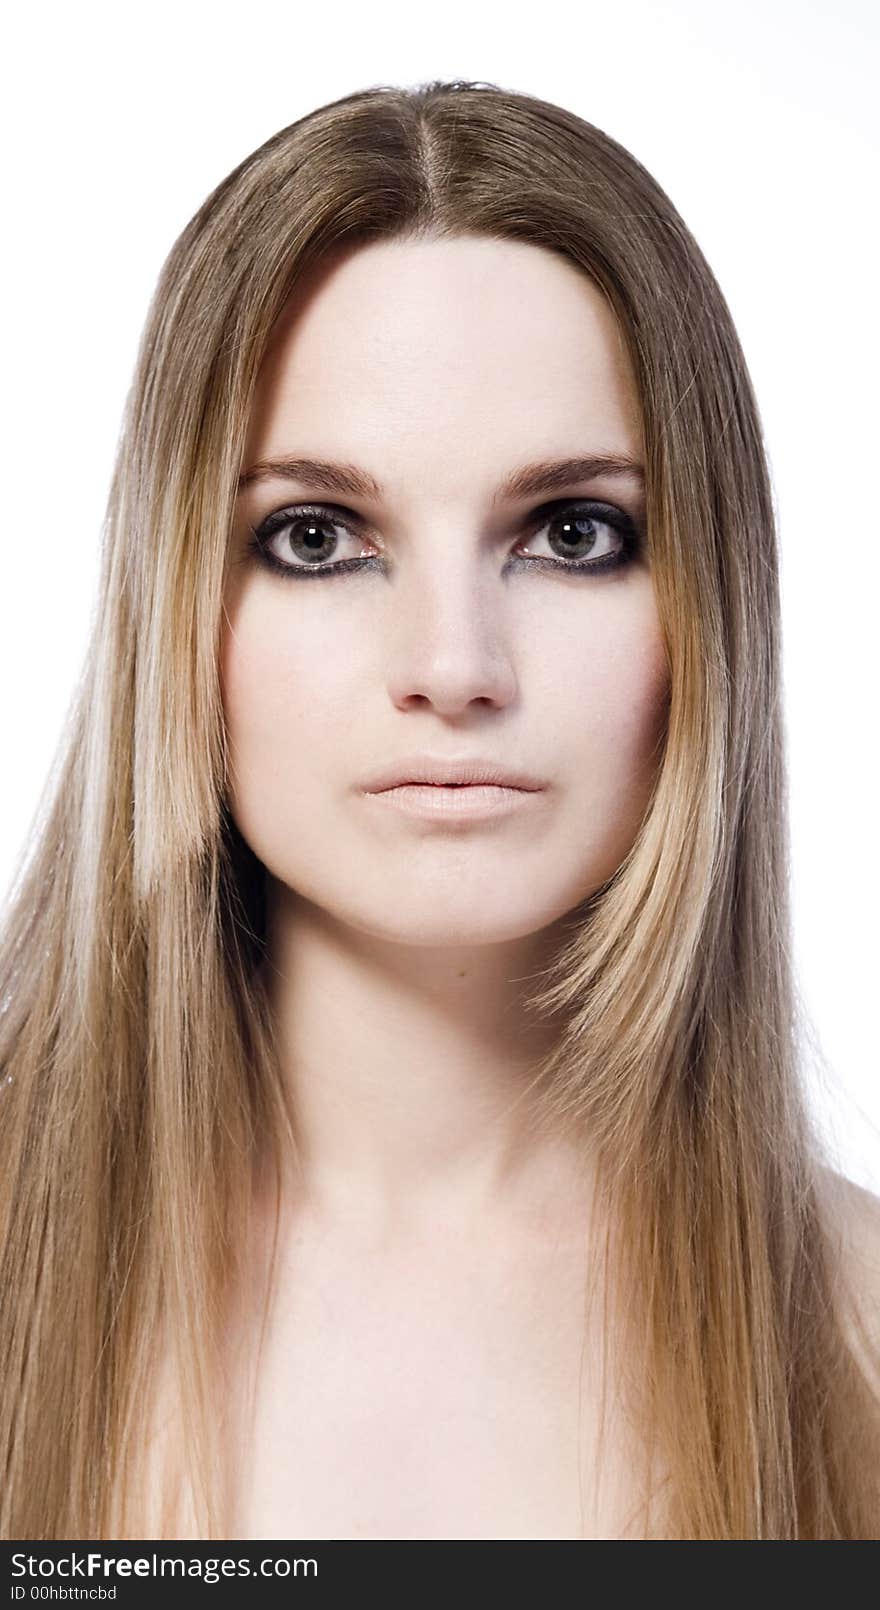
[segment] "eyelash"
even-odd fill
[[[631,563],[640,545],[640,532],[633,518],[614,506],[593,501],[561,500],[538,511],[532,518],[529,529],[532,536],[561,516],[568,515],[575,519],[590,519],[615,529],[623,539],[619,552],[598,559],[570,560],[540,556],[514,556],[512,567],[519,570],[537,568],[558,572],[599,573],[624,569]],[[363,556],[348,560],[296,565],[285,563],[269,551],[268,543],[278,532],[302,519],[338,526],[356,538],[359,532],[331,505],[310,503],[289,506],[271,513],[257,528],[249,528],[245,558],[251,557],[283,578],[302,577],[313,579],[372,569],[382,570],[382,556]]]

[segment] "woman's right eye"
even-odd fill
[[[332,509],[318,505],[302,505],[275,511],[255,529],[251,528],[247,550],[274,571],[285,576],[314,576],[338,573],[342,570],[361,568],[370,555],[362,553],[353,558],[331,562],[342,541],[334,532],[343,532],[352,543],[364,548],[366,540]]]

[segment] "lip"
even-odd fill
[[[483,821],[532,806],[541,796],[541,789],[483,784],[460,784],[448,786],[427,783],[409,783],[367,793],[366,797],[374,801],[379,809],[390,807],[410,817],[448,824],[469,823]]]
[[[538,792],[545,786],[542,780],[522,769],[479,757],[446,758],[426,755],[411,755],[385,766],[367,778],[361,787],[367,794],[378,794],[422,785],[420,793],[425,794],[425,785],[433,786],[448,799],[459,789],[464,792],[474,789],[529,793]]]

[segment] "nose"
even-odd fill
[[[518,684],[510,637],[504,580],[474,551],[454,553],[455,543],[439,534],[430,551],[402,566],[389,608],[392,613],[385,647],[387,687],[393,703],[401,709],[426,701],[445,717],[459,714],[474,702],[502,708],[515,698]]]

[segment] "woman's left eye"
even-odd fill
[[[641,537],[633,518],[612,504],[568,500],[539,510],[528,523],[528,536],[519,540],[516,548],[531,547],[545,531],[552,550],[551,556],[515,552],[509,566],[518,570],[537,568],[580,573],[618,569],[630,562]],[[341,545],[335,531],[363,549],[368,540],[352,522],[357,518],[323,505],[298,505],[274,511],[250,535],[246,550],[268,568],[286,577],[319,577],[385,567],[382,554],[366,553],[340,560],[331,558]],[[282,558],[273,545],[279,537],[294,559]]]
[[[587,503],[577,502],[556,506],[532,526],[535,533],[547,532],[550,544],[556,557],[548,559],[537,556],[521,561],[527,564],[535,563],[579,571],[613,569],[627,564],[639,543],[638,529],[632,518],[616,506],[591,502]]]

